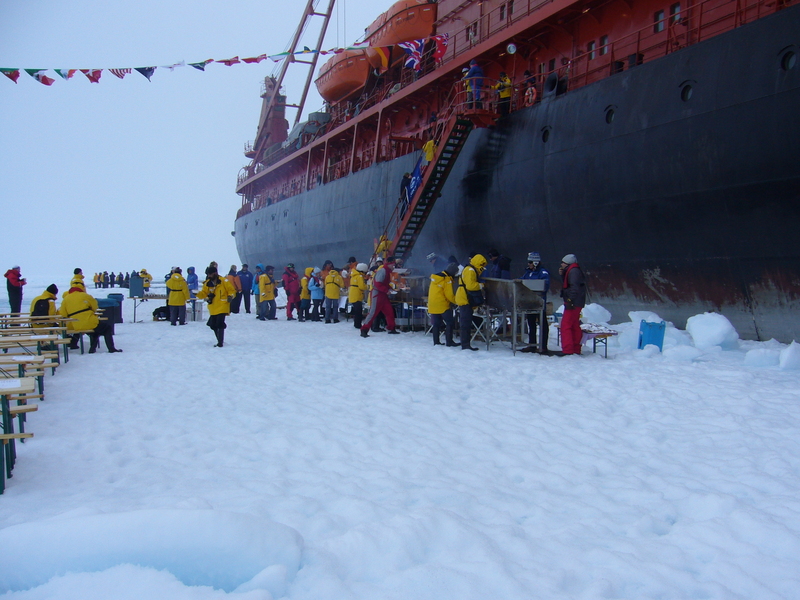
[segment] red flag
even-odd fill
[[[25,69],[25,71],[35,79],[44,85],[51,86],[55,80],[45,75],[44,72],[47,69]]]
[[[231,65],[240,63],[238,56],[229,59],[219,60],[215,61],[218,62],[225,64],[227,66],[231,66]]]
[[[433,36],[432,40],[433,39],[435,43],[435,48],[434,52],[433,57],[436,63],[440,63],[447,49],[449,40],[449,34],[445,33],[445,34]]]
[[[262,54],[257,57],[245,58],[241,60],[245,63],[251,64],[254,63],[259,63],[267,58],[267,54]]]
[[[100,77],[101,77],[102,69],[80,69],[81,72],[88,78],[90,82],[95,83],[99,83]]]
[[[19,69],[12,69],[2,68],[0,71],[4,75],[10,79],[16,84],[20,74]]]

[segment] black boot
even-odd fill
[[[361,329],[360,333],[361,337],[365,338],[369,337],[368,331],[364,329]]]
[[[216,329],[215,332],[218,343],[214,346],[217,347],[223,347],[224,337],[224,329]]]
[[[91,354],[95,353],[99,344],[99,335],[95,334],[91,334],[89,335],[90,339],[90,348],[88,352],[90,354]]]

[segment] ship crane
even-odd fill
[[[335,2],[335,0],[328,0],[328,5],[326,11],[320,12],[315,7],[321,0],[308,0],[298,27],[293,36],[288,49],[288,54],[282,63],[277,78],[265,87],[264,103],[255,141],[252,152],[254,158],[253,167],[257,163],[264,149],[277,141],[270,139],[271,128],[267,127],[279,108],[282,114],[286,106],[297,109],[294,125],[300,121],[303,109],[317,63]],[[291,63],[305,65],[307,69],[304,87],[298,104],[288,105],[284,103],[277,103],[285,76]],[[313,17],[322,17],[322,22],[314,52],[300,54],[311,59],[299,58],[295,54],[305,29]]]
[[[410,256],[417,239],[435,204],[469,135],[473,128],[489,127],[495,123],[499,115],[489,110],[478,108],[470,108],[465,99],[465,92],[457,91],[455,98],[446,111],[444,119],[445,123],[441,136],[436,141],[436,149],[430,163],[424,171],[412,197],[408,199],[408,203],[401,197],[383,233],[383,239],[391,239],[390,254],[407,260]],[[390,231],[396,222],[395,235],[390,237]]]

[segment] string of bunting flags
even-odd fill
[[[187,63],[183,61],[169,65],[161,66],[97,69],[60,69],[0,68],[0,72],[16,84],[22,71],[24,71],[37,81],[49,87],[57,80],[47,75],[47,71],[52,71],[66,82],[78,73],[82,73],[91,83],[99,83],[104,70],[121,79],[135,71],[150,81],[157,69],[167,69],[171,71],[188,66],[203,72],[209,64],[218,63],[228,66],[239,64],[256,64],[268,59],[278,63],[291,54],[298,55],[315,53],[320,55],[339,54],[347,50],[364,49],[365,41],[352,46],[327,50],[312,50],[307,47],[293,53],[285,52],[270,55],[266,54],[240,59],[238,55],[227,59],[209,59],[198,62]],[[421,68],[422,56],[427,38],[396,44],[406,52],[405,66],[417,70]],[[433,57],[439,63],[447,48],[448,35],[444,34],[428,38],[435,43]],[[381,57],[381,62],[388,67],[392,46],[387,47],[375,47]]]

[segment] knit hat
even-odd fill
[[[566,264],[572,264],[577,263],[577,259],[575,255],[573,254],[567,254],[562,258],[562,262]]]
[[[528,262],[541,262],[540,255],[539,253],[534,251],[535,252],[530,252],[527,257]]]
[[[56,285],[52,284],[45,289],[50,293],[54,295],[58,295],[58,289]]]
[[[365,273],[368,271],[368,267],[366,263],[358,263],[356,267],[356,270],[360,272]]]
[[[452,277],[455,277],[458,272],[458,264],[456,263],[450,263],[443,271]]]

